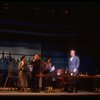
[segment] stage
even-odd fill
[[[98,91],[96,91],[96,81],[99,81],[100,83],[100,76],[94,76],[82,75],[74,78],[78,78],[80,83],[80,87],[78,92],[76,93],[70,93],[66,91],[64,91],[64,87],[60,86],[60,89],[59,87],[57,88],[53,88],[53,90],[51,91],[47,91],[40,89],[40,91],[38,92],[31,92],[31,89],[29,88],[27,88],[27,92],[21,91],[17,90],[17,86],[16,88],[12,87],[0,87],[0,97],[6,98],[9,97],[15,97],[13,98],[18,97],[26,97],[30,98],[28,97],[36,98],[40,98],[40,100],[42,96],[42,98],[46,98],[50,97],[48,98],[53,98],[57,97],[62,99],[63,97],[66,98],[66,97],[69,98],[88,98],[86,97],[91,98],[91,97],[94,98],[99,98],[100,96],[100,90],[98,86],[97,90],[98,88]],[[65,75],[61,76],[63,77],[62,79],[63,81],[63,78],[67,78],[68,80],[69,76]],[[37,76],[40,77],[41,77],[41,78],[45,76],[41,75]],[[59,81],[57,85],[59,86]],[[61,79],[60,82],[61,83],[62,83]],[[42,83],[41,81],[38,82]],[[92,86],[91,84],[92,82]],[[66,81],[65,82],[66,84]]]
[[[5,91],[7,92],[4,91],[2,92],[0,92],[0,96],[94,96],[92,95],[96,96],[94,95],[100,95],[100,93],[86,92],[81,91],[77,93],[70,93],[64,92],[56,93],[52,92],[54,93],[47,93],[43,92],[37,93],[32,92],[34,93],[30,92],[17,92],[13,91],[9,92],[11,91]]]
[[[54,90],[51,92],[39,91],[41,92],[33,92],[27,91],[29,92],[24,92],[12,90],[8,91],[10,90],[0,90],[0,98],[5,99],[9,100],[7,99],[10,98],[8,99],[13,98],[13,99],[20,98],[24,98],[29,100],[29,98],[36,99],[58,99],[56,98],[63,99],[67,99],[65,98],[70,99],[78,99],[85,98],[83,99],[90,98],[100,98],[100,93],[85,91],[78,91],[78,93],[72,93],[64,92],[62,91],[61,93],[61,91],[57,89],[55,90]]]
[[[0,88],[0,96],[58,96],[62,95],[63,96],[79,96],[77,95],[82,96],[80,95],[85,96],[89,96],[87,95],[94,96],[92,95],[96,96],[94,95],[100,95],[100,92],[98,92],[98,93],[94,91],[95,92],[89,91],[80,90],[76,93],[70,93],[66,91],[66,92],[62,90],[64,89],[54,89],[51,91],[50,92],[46,91],[35,92],[31,92],[30,89],[26,89],[29,90],[27,92],[21,91],[17,91],[16,89],[12,88],[13,89],[9,88]]]

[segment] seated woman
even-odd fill
[[[44,69],[43,74],[48,75],[50,74],[50,70],[52,66],[51,62],[51,58],[50,57],[46,59],[46,62],[44,62]],[[43,86],[44,84],[45,89],[49,89],[50,87],[50,77],[44,77],[43,82]]]
[[[46,60],[44,70],[44,74],[52,75],[56,74],[55,71],[55,66],[52,66],[52,60],[49,56]],[[55,85],[55,77],[51,76],[49,77],[45,77],[45,83],[44,81],[45,85],[45,86],[48,91],[52,91],[52,90]]]

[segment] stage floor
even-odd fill
[[[90,96],[96,95],[100,95],[100,93],[84,92],[72,93],[63,92],[61,93],[46,93],[42,92],[38,93],[24,92],[17,92],[14,91],[12,92],[13,91],[9,92],[5,91],[7,92],[3,91],[1,93],[0,91],[0,96],[61,96],[59,95],[63,96],[62,95],[68,96],[67,95],[71,96],[72,95],[74,96],[79,95],[79,96],[83,95],[81,96],[86,95],[84,96],[92,95]]]
[[[11,88],[0,88],[0,96],[78,96],[76,95],[83,96],[89,96],[87,95],[91,96],[96,95],[100,95],[100,91],[99,93],[87,91],[79,90],[78,93],[74,93],[64,92],[60,89],[53,89],[53,91],[49,92],[39,91],[41,92],[34,92],[26,91],[28,92],[15,91],[16,90],[12,88],[12,91]]]

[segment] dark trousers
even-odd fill
[[[69,91],[73,92],[74,90],[77,91],[78,91],[78,79],[73,77],[69,79],[71,80],[70,81],[69,88],[68,86]]]
[[[40,73],[38,73],[32,72],[32,91],[39,91],[39,77],[35,76],[38,74]]]
[[[32,78],[32,72],[30,70],[28,73],[28,85],[31,89],[33,84],[32,80],[33,76]]]
[[[50,77],[43,77],[43,88],[51,86],[50,85]],[[46,70],[42,73],[46,75],[46,76],[50,74],[50,71],[48,70]]]
[[[78,92],[78,91],[79,87],[78,89],[79,84],[78,80],[79,82],[78,78],[78,74],[74,74],[73,76],[70,76],[70,83],[68,89],[69,92]]]

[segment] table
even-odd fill
[[[42,78],[45,77],[57,77],[55,78],[60,77],[64,80],[64,78],[68,78],[67,79],[71,78],[84,79],[92,79],[93,81],[93,86],[94,84],[93,88],[96,88],[96,81],[97,79],[100,83],[100,75],[80,75],[76,76],[64,75],[59,75],[61,76],[56,75],[48,74],[49,75],[45,74],[39,73],[41,74],[37,74],[36,77],[39,77],[39,88],[42,88]]]

